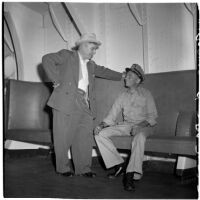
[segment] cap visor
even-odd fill
[[[126,72],[131,71],[133,71],[129,68],[125,68]]]

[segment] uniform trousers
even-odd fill
[[[64,173],[71,170],[68,155],[68,151],[71,147],[71,153],[75,171],[75,174],[79,174],[86,173],[91,171],[92,157],[93,125],[93,118],[83,96],[81,94],[77,94],[77,96],[73,113],[69,114],[66,114],[60,111],[53,109],[53,135],[54,145],[56,160],[56,171],[60,173]]]
[[[110,168],[116,165],[118,165],[124,162],[123,158],[121,156],[114,145],[111,139],[112,136],[130,136],[130,131],[131,133],[132,127],[129,125],[115,125],[101,130],[100,134],[95,136],[96,142],[105,164],[106,168]],[[143,173],[142,168],[144,153],[145,143],[148,136],[153,134],[153,128],[151,127],[144,127],[146,128],[141,128],[137,134],[135,134],[131,145],[131,154],[128,165],[126,169],[126,173],[129,172],[136,172],[140,174],[142,174]]]

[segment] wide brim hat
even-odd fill
[[[126,68],[126,72],[131,71],[137,75],[139,77],[142,83],[145,79],[144,72],[140,65],[136,64],[133,64],[130,68]]]
[[[93,33],[86,33],[82,35],[81,35],[80,39],[75,42],[75,46],[79,46],[81,44],[85,42],[94,43],[99,46],[101,45],[101,42],[97,40],[96,35]]]

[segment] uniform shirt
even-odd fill
[[[78,88],[84,90],[87,94],[88,90],[88,86],[89,82],[88,77],[87,62],[90,60],[83,60],[82,56],[78,53],[79,57],[79,62],[80,60],[79,67],[79,79]]]
[[[133,91],[128,90],[120,94],[114,103],[108,115],[103,121],[107,123],[109,125],[114,125],[117,117],[120,112],[122,111],[123,119],[123,124],[127,124],[136,125],[145,120],[152,126],[156,124],[157,112],[157,111],[154,100],[150,92],[150,91],[139,86],[138,88]]]

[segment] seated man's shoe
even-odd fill
[[[134,191],[135,189],[135,187],[133,177],[134,173],[133,172],[129,172],[125,175],[125,179],[124,188],[126,191]]]
[[[61,173],[57,173],[60,175],[67,177],[73,177],[74,175],[74,173],[70,171],[69,172]]]
[[[85,173],[79,175],[89,178],[93,178],[96,177],[96,173],[92,172],[87,172]]]
[[[125,170],[124,164],[119,164],[121,165],[117,165],[115,168],[115,172],[113,173],[111,173],[107,175],[109,177],[107,178],[113,179],[118,177],[124,174]]]

